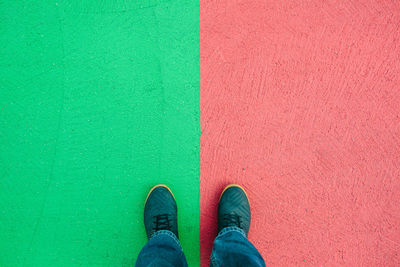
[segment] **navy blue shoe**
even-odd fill
[[[249,231],[251,219],[250,207],[247,195],[243,188],[240,186],[235,184],[231,184],[226,187],[222,193],[220,198],[218,210],[218,232],[219,232],[226,227],[235,226],[243,230],[247,236]]]
[[[174,233],[178,239],[177,211],[177,207],[175,199],[170,189],[165,185],[155,185],[150,191],[145,202],[144,215],[144,222],[147,235],[148,239],[156,232],[160,230],[168,230]]]

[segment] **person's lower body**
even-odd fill
[[[248,231],[250,226],[250,209],[246,193],[240,186],[234,185],[229,185],[223,192],[220,199],[218,215],[218,235],[215,239],[210,261],[210,266],[214,267],[223,266],[265,266],[265,262],[260,254],[247,238]],[[177,210],[175,200],[171,192],[168,187],[163,185],[159,186],[155,186],[150,192],[146,200],[145,209],[145,222],[146,230],[149,240],[139,254],[136,263],[136,267],[149,266],[172,266],[176,267],[187,266],[186,259],[178,239],[177,214]]]
[[[237,227],[233,226],[231,227],[227,227],[222,230],[215,239],[211,256],[210,261],[210,267],[229,266],[239,266],[258,267],[265,266],[265,263],[262,257],[258,251],[251,243],[247,238],[244,231]]]
[[[136,263],[136,267],[148,267],[146,266],[162,267],[166,266],[171,267],[184,267],[188,266],[186,260],[185,256],[178,240],[174,233],[170,231],[166,230],[160,230],[153,234],[153,235],[146,244],[141,251],[137,259]]]

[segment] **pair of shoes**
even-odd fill
[[[177,205],[174,197],[170,189],[165,185],[155,185],[150,191],[145,202],[144,217],[144,222],[148,240],[156,232],[162,230],[168,230],[172,232],[179,238],[178,234],[177,211]],[[251,218],[249,201],[246,193],[242,187],[235,184],[231,184],[224,189],[220,197],[218,209],[218,232],[227,227],[235,226],[245,231],[246,237],[249,231]]]

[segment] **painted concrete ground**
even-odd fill
[[[400,266],[400,22],[400,4],[395,1],[248,1],[199,1],[163,0],[129,1],[122,0],[76,1],[41,1],[4,1],[0,3],[0,266],[131,266],[146,240],[142,219],[143,202],[148,190],[156,183],[167,183],[175,193],[179,208],[180,238],[190,266],[207,266],[213,240],[216,233],[216,208],[219,195],[225,185],[233,182],[242,184],[248,192],[252,206],[253,220],[249,237],[271,266]]]
[[[201,216],[201,259],[206,267],[215,231],[217,199],[221,190],[229,182],[241,183],[248,191],[252,205],[253,221],[250,232],[250,239],[260,249],[269,266],[400,266],[400,21],[400,3],[396,1],[232,1],[228,0],[212,1],[201,0]]]
[[[132,266],[140,250],[147,240],[143,224],[143,205],[148,191],[155,183],[165,183],[171,186],[179,203],[182,243],[191,266],[199,265],[199,204],[200,199],[199,180],[199,151],[200,133],[199,110],[199,3],[180,1],[148,1],[132,2],[114,1],[8,1],[0,3],[0,248],[0,266]]]

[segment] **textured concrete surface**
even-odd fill
[[[199,204],[200,200],[199,163],[200,124],[199,119],[199,6],[197,2],[175,1],[134,1],[102,0],[98,1],[0,1],[0,266],[132,266],[139,251],[146,241],[143,219],[144,200],[149,189],[156,183],[167,183],[173,190],[179,206],[180,235],[190,266],[199,266]]]
[[[77,1],[64,0],[43,3],[4,1],[0,5],[0,266],[131,266],[146,239],[142,222],[143,201],[150,186],[160,182],[170,185],[178,201],[181,239],[190,266],[199,266],[199,2],[147,0],[138,2],[121,0]],[[201,261],[206,266],[216,231],[216,206],[219,195],[225,185],[232,182],[240,183],[248,190],[254,218],[249,238],[260,250],[270,266],[400,266],[400,77],[400,4],[396,1],[206,1],[200,0],[201,38],[201,208]]]
[[[203,267],[207,265],[213,239],[216,233],[216,206],[219,194],[225,185],[232,182],[240,183],[247,189],[252,206],[253,219],[249,239],[260,249],[269,266],[400,266],[400,260],[400,51],[400,3],[396,1],[295,1],[228,0],[214,1],[200,0],[201,50],[201,257]]]

